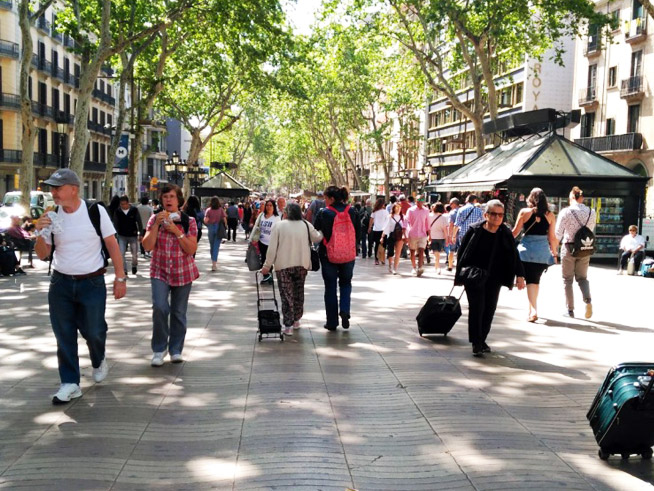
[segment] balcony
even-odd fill
[[[599,55],[601,51],[601,38],[597,34],[592,36],[588,36],[588,41],[584,48],[584,55],[588,57],[593,57]]]
[[[31,64],[37,69],[51,74],[52,70],[52,63],[44,58],[40,57],[36,54],[33,54]]]
[[[22,159],[22,150],[16,150],[0,149],[0,162],[13,163],[20,163]]]
[[[3,40],[0,40],[0,56],[6,56],[15,59],[19,59],[20,55],[19,49],[19,45],[15,43]]]
[[[578,103],[580,107],[585,107],[592,106],[598,103],[597,96],[597,91],[596,87],[588,87],[580,90],[579,95]]]
[[[32,101],[32,111],[34,115],[37,115],[45,118],[54,119],[54,113],[53,108],[42,103]]]
[[[53,27],[52,32],[52,37],[56,40],[60,42],[63,42],[63,36],[60,32],[56,31]]]
[[[39,29],[43,31],[48,34],[50,34],[51,28],[51,23],[48,21],[42,16],[37,19],[36,25],[37,29]]]
[[[75,47],[75,43],[73,39],[66,34],[63,37],[63,42],[64,46],[69,48],[74,49]]]
[[[91,121],[88,121],[87,124],[88,129],[97,133],[99,133],[103,135],[111,136],[111,128],[107,128],[99,123]]]
[[[634,76],[627,79],[621,81],[621,86],[620,97],[628,101],[639,100],[644,97],[644,85],[642,76]]]
[[[13,2],[10,0],[0,0],[0,8],[11,10],[13,6]]]
[[[608,153],[620,151],[629,151],[638,150],[642,147],[643,139],[641,133],[627,133],[627,134],[598,137],[575,139],[574,142],[579,145],[590,150],[600,153]]]
[[[115,106],[115,98],[107,94],[106,94],[98,89],[94,89],[92,93],[93,97],[102,101],[110,105]]]
[[[20,96],[16,94],[4,93],[0,93],[0,108],[21,110]]]
[[[65,77],[64,76],[64,70],[61,68],[54,65],[52,67],[51,75],[59,80],[63,82]]]
[[[637,43],[644,40],[647,36],[647,16],[643,16],[645,17],[633,19],[627,22],[625,28],[625,42],[632,44]]]
[[[94,172],[105,172],[106,168],[106,164],[104,163],[91,161],[89,160],[85,160],[84,165],[84,170]]]
[[[33,162],[34,166],[58,168],[60,163],[57,155],[51,154],[41,153],[35,152],[33,156]]]

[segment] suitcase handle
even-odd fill
[[[465,291],[465,287],[463,286],[462,285],[462,289],[461,293],[458,298],[458,302],[461,299]],[[449,294],[451,297],[454,290],[457,285],[455,284],[454,283]]]

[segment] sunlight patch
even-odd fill
[[[364,343],[359,342],[355,343],[348,345],[353,348],[360,348],[377,352],[384,353],[389,353],[394,351],[394,350],[376,345],[365,343]]]
[[[186,463],[189,470],[198,480],[229,480],[235,477],[240,478],[257,476],[261,474],[259,470],[252,464],[245,462],[239,462],[238,465],[234,462],[221,459],[203,457]]]

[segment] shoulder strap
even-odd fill
[[[466,216],[462,221],[463,222],[465,222],[470,216],[474,210],[475,209],[474,205],[473,205],[470,210]]]
[[[441,214],[433,220],[431,224],[430,228],[433,227],[434,223],[440,218],[444,215]]]
[[[101,226],[101,221],[100,216],[99,205],[97,202],[91,204],[87,201],[85,201],[91,222],[96,232],[100,239],[101,243],[101,250],[104,261],[105,268],[108,264],[109,252],[106,246],[105,241],[102,235]]]
[[[312,245],[310,237],[310,232],[307,221],[305,220],[303,220],[304,223],[306,227],[308,236],[309,247],[312,248]]]
[[[185,234],[188,234],[189,228],[189,216],[185,213],[181,211],[180,210],[180,214],[182,226],[184,230]]]

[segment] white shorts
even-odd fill
[[[426,249],[427,245],[427,237],[412,237],[410,238],[409,239],[409,246],[410,250]]]

